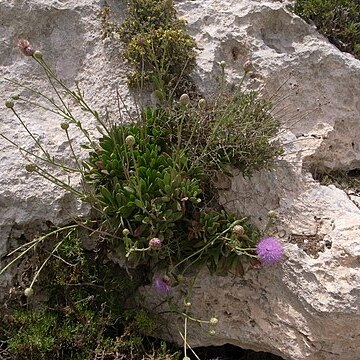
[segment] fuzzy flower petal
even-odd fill
[[[158,277],[154,279],[153,284],[154,288],[160,293],[165,295],[169,295],[170,294],[172,290],[169,279],[166,277]]]
[[[277,239],[272,237],[268,237],[263,239],[257,244],[257,246],[256,251],[258,256],[261,261],[267,264],[272,265],[279,262],[281,259],[284,253],[284,251],[283,247]]]

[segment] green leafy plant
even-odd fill
[[[308,22],[314,23],[320,33],[329,38],[329,41],[336,45],[340,50],[352,53],[355,57],[360,58],[360,5],[358,1],[354,0],[297,0],[293,8],[294,12],[303,18]]]

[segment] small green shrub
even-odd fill
[[[196,43],[185,31],[185,22],[176,18],[176,13],[172,0],[131,0],[128,5],[128,16],[120,27],[116,27],[110,20],[110,13],[108,8],[104,9],[102,15],[103,28],[106,35],[118,33],[125,46],[124,57],[135,69],[129,76],[129,85],[133,87],[140,87],[145,84],[152,84],[156,90],[160,90],[167,97],[176,87],[181,90],[185,90],[181,83],[185,82],[195,64],[195,51]]]
[[[355,57],[360,58],[360,3],[355,0],[297,0],[294,6],[294,12],[303,18],[305,21],[314,23],[320,33],[329,38],[329,41],[336,45],[340,50],[352,53]]]

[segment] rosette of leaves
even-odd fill
[[[87,171],[86,179],[94,185],[95,195],[101,208],[101,212],[105,218],[104,225],[112,230],[116,236],[122,236],[123,242],[116,244],[120,251],[127,253],[131,248],[146,249],[151,238],[157,237],[163,240],[164,253],[172,255],[178,251],[178,245],[185,233],[183,229],[193,209],[200,201],[201,188],[197,179],[189,178],[183,168],[187,161],[186,156],[174,157],[162,150],[161,146],[156,143],[154,137],[143,128],[135,125],[128,126],[115,126],[100,140],[98,150],[90,154],[90,159],[86,165]],[[145,257],[145,253],[133,252],[131,258],[135,264]],[[135,146],[129,147],[126,143],[126,138],[130,135],[135,137]],[[147,252],[146,254],[157,256],[159,252]],[[123,236],[124,229],[128,229],[130,233]],[[150,130],[157,133],[154,128]]]

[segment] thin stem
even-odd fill
[[[60,228],[53,231],[36,239],[35,239],[29,243],[28,243],[24,245],[31,244],[31,245],[14,259],[8,264],[0,271],[0,275],[14,263],[23,256],[30,250],[36,246],[37,244],[51,236],[57,234],[58,232],[77,227],[79,225],[75,224],[77,225],[71,225]],[[21,246],[16,249],[9,254],[12,254],[24,246]]]
[[[58,242],[58,243],[47,258],[45,260],[35,274],[33,279],[29,287],[32,288],[34,284],[40,273],[46,264],[53,255],[56,250],[57,252],[57,250],[68,237],[70,233],[64,238],[64,239]]]
[[[34,141],[36,144],[41,150],[48,159],[50,159],[50,156],[48,152],[44,149],[40,143],[34,136],[28,128],[14,108],[11,108],[11,109],[16,117],[17,117],[20,122],[25,129],[26,131]]]

